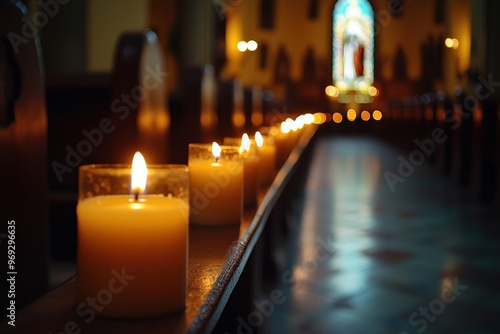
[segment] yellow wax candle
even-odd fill
[[[291,151],[293,143],[292,142],[291,130],[286,122],[282,122],[279,129],[273,132],[273,138],[275,143],[276,149],[276,159],[277,167],[280,168],[284,164],[288,157]]]
[[[237,147],[229,146],[225,146],[221,147],[215,143],[211,146],[215,151],[217,146],[220,151],[210,153],[210,145],[204,144],[190,144],[188,165],[190,171],[189,175],[190,209],[190,223],[200,225],[219,225],[236,224],[241,222],[242,213],[243,179],[243,164]]]
[[[244,207],[254,207],[257,203],[258,175],[260,159],[254,143],[249,138],[248,134],[244,133],[241,138],[224,138],[224,144],[229,145],[238,146],[243,159],[244,169],[243,194],[243,199]]]
[[[258,177],[257,179],[258,174],[259,164],[260,159],[255,157],[248,157],[250,158],[245,158],[244,163],[244,191],[243,198],[245,207],[251,207],[256,205],[257,201],[257,193]]]
[[[275,176],[276,162],[276,148],[274,144],[268,136],[262,136],[258,130],[255,135],[255,142],[256,142],[260,158],[258,177],[260,184],[266,186],[270,185],[273,181]]]
[[[185,308],[187,267],[188,205],[182,199],[156,196],[142,196],[137,202],[128,195],[95,196],[79,202],[77,207],[78,227],[78,277],[81,300],[79,307],[83,313],[89,307],[86,303],[87,297],[94,298],[103,308],[99,315],[113,317],[142,317],[159,316]]]
[[[132,165],[132,171],[124,166],[91,165],[81,167],[79,177],[79,199],[77,207],[78,231],[78,267],[77,278],[79,290],[79,303],[75,312],[82,316],[95,314],[108,317],[150,317],[164,315],[184,308],[186,297],[188,222],[189,208],[187,201],[188,175],[187,166],[177,165],[162,165],[152,167],[149,172],[152,176],[148,181],[148,170],[141,154],[137,152]],[[151,194],[143,195],[147,184]]]
[[[251,207],[256,205],[257,201],[258,170],[259,168],[260,159],[257,154],[255,147],[251,145],[250,137],[245,133],[242,137],[240,150],[241,149],[244,161],[244,193],[243,198],[245,207]]]

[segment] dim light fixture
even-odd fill
[[[252,52],[253,51],[254,51],[258,48],[258,44],[255,40],[251,40],[247,42],[247,46],[248,50]]]
[[[448,49],[449,48],[457,49],[459,45],[459,42],[457,38],[449,38],[449,37],[445,39],[445,45]]]
[[[243,52],[244,52],[248,49],[248,45],[246,41],[240,41],[237,43],[237,47],[238,51]]]
[[[258,49],[258,43],[254,40],[244,41],[242,40],[237,43],[237,47],[238,51],[243,52],[249,51],[252,52]]]

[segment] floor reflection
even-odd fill
[[[325,138],[317,143],[308,179],[303,214],[297,225],[297,235],[290,246],[296,253],[289,253],[289,268],[293,273],[293,284],[282,284],[280,288],[287,294],[287,303],[277,306],[270,320],[269,329],[274,333],[422,333],[496,333],[495,314],[500,314],[500,303],[497,296],[500,290],[500,247],[497,234],[485,232],[484,225],[500,218],[489,208],[475,204],[461,191],[427,165],[421,166],[392,192],[384,177],[384,172],[397,170],[399,152],[371,138]],[[332,251],[324,252],[328,247],[330,241]]]

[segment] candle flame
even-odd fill
[[[212,148],[212,153],[215,159],[221,158],[220,157],[221,153],[221,149],[218,143],[214,142],[213,141]]]
[[[135,194],[144,192],[146,186],[148,170],[146,164],[145,160],[143,156],[140,152],[136,152],[133,158],[132,166],[131,187],[132,192],[137,193]]]
[[[298,116],[295,120],[295,123],[297,127],[297,129],[301,129],[303,128],[305,124],[304,115],[302,115]]]
[[[256,131],[255,136],[255,140],[258,147],[263,147],[264,141],[262,134],[258,131]]]
[[[290,132],[291,131],[289,123],[288,123],[284,121],[281,124],[281,132],[285,134]]]
[[[297,129],[296,123],[293,119],[289,118],[288,117],[285,121],[285,122],[288,126],[289,132],[290,130],[294,132],[298,130]]]
[[[247,133],[245,133],[242,135],[241,146],[241,150],[244,151],[249,152],[250,150],[250,139]]]

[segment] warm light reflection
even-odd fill
[[[152,134],[154,133],[159,134],[163,134],[168,131],[170,124],[170,115],[166,109],[156,108],[140,108],[138,113],[137,120],[138,127],[140,132],[146,134]]]
[[[219,144],[217,142],[213,142],[212,147],[212,153],[214,158],[216,159],[220,158],[221,153],[221,149]]]
[[[256,131],[254,138],[255,138],[256,145],[259,147],[263,147],[264,142],[264,138],[263,137],[259,131]]]
[[[437,111],[437,119],[441,122],[443,122],[445,120],[445,116],[446,117],[444,108],[440,106]]]
[[[372,116],[374,120],[378,121],[382,119],[382,115],[381,111],[377,110],[373,111],[373,112]]]
[[[368,121],[370,118],[370,113],[366,110],[365,110],[361,112],[361,119],[364,121]]]
[[[206,111],[202,111],[200,115],[200,123],[203,129],[209,129],[214,127],[217,123],[217,114],[212,112]]]
[[[349,109],[347,112],[347,119],[350,121],[354,121],[356,119],[357,115],[356,111],[353,109]]]
[[[433,111],[431,107],[426,107],[425,110],[425,118],[427,121],[431,121],[433,118]]]
[[[245,133],[242,135],[241,146],[241,150],[245,152],[249,152],[250,150],[250,139],[247,133]]]
[[[133,193],[143,193],[146,187],[148,170],[145,160],[143,156],[140,152],[136,152],[133,157],[131,173],[131,189]]]
[[[251,119],[252,125],[256,127],[261,126],[264,120],[264,117],[261,111],[259,110],[254,110],[251,115]]]
[[[337,123],[341,123],[343,119],[342,113],[341,115],[339,112],[335,112],[332,116],[333,122]]]
[[[481,109],[482,108],[476,107],[473,111],[473,119],[476,124],[482,123],[481,122],[483,118],[483,113]]]
[[[240,128],[244,126],[245,124],[245,116],[243,112],[239,111],[235,111],[232,116],[232,121],[233,125],[237,128]]]

